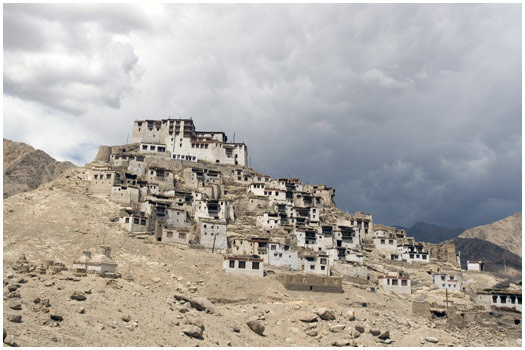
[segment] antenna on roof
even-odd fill
[[[233,138],[233,143],[235,143],[235,133],[234,131]]]

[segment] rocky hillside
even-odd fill
[[[522,213],[519,212],[504,219],[485,225],[472,228],[459,235],[458,238],[476,238],[490,242],[519,256],[522,257]]]
[[[508,278],[513,281],[517,281],[521,280],[522,261],[521,257],[490,242],[476,238],[461,238],[457,237],[454,241],[457,251],[461,252],[461,265],[463,269],[466,269],[468,260],[480,260],[486,262],[485,269],[487,271],[492,272],[503,278]]]
[[[6,198],[15,194],[32,190],[47,182],[54,180],[66,170],[76,166],[69,162],[59,162],[41,150],[36,150],[32,147],[26,144],[3,139],[3,164],[4,168],[3,177],[3,196]]]
[[[444,292],[430,288],[428,270],[443,269],[444,265],[402,266],[414,279],[413,295],[399,295],[370,288],[377,287],[376,278],[360,283],[343,280],[343,293],[319,293],[286,290],[275,278],[277,271],[268,268],[265,278],[228,274],[222,270],[223,256],[185,246],[157,244],[151,239],[135,239],[121,229],[117,221],[120,207],[106,197],[88,194],[88,169],[76,168],[65,172],[57,179],[30,192],[18,194],[4,200],[4,308],[3,323],[8,337],[4,343],[23,346],[236,346],[301,346],[397,346],[515,346],[521,344],[521,336],[507,334],[509,325],[488,318],[483,324],[474,322],[447,323],[445,319],[432,319],[412,313],[412,301],[421,300],[441,302],[445,297]],[[96,248],[100,244],[111,245],[113,258],[123,278],[108,279],[92,275],[77,277],[70,270],[56,274],[42,273],[35,267],[49,260],[63,263],[68,269],[84,250]],[[472,288],[493,285],[500,281],[491,275],[464,272]],[[450,292],[447,297],[458,304],[472,305],[471,301],[460,293]],[[388,261],[377,259],[377,263],[369,263],[370,272],[384,273]]]
[[[456,237],[466,230],[463,228],[451,228],[443,227],[436,225],[430,224],[423,222],[417,222],[411,227],[405,227],[395,226],[399,229],[405,229],[408,236],[414,237],[416,241],[432,243],[439,243]]]

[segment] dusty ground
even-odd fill
[[[150,241],[130,237],[111,220],[118,217],[119,206],[101,197],[87,195],[81,169],[76,169],[34,191],[16,195],[4,200],[4,327],[20,346],[331,346],[334,341],[353,340],[357,346],[518,346],[515,337],[507,337],[501,329],[482,328],[474,323],[462,329],[451,330],[441,321],[433,321],[411,314],[411,301],[425,294],[440,299],[439,295],[423,285],[410,297],[371,291],[363,286],[344,281],[344,294],[294,292],[284,289],[271,272],[264,278],[228,275],[221,270],[223,256],[180,246],[155,244]],[[123,278],[114,280],[92,276],[74,278],[70,272],[48,275],[21,273],[12,269],[23,252],[30,262],[39,263],[49,259],[62,262],[68,267],[87,249],[93,249],[103,243],[112,246],[112,255]],[[222,315],[200,312],[174,299],[174,293],[206,297],[216,305]],[[314,312],[324,306],[335,314],[336,320],[314,322],[318,335],[310,336],[304,332],[310,324],[300,321],[301,315]],[[197,315],[204,324],[203,339],[195,339],[183,334],[187,313]],[[265,327],[264,336],[256,335],[245,323],[251,316],[257,316]],[[370,329],[389,330],[392,344],[383,344],[370,333]],[[7,298],[9,286],[18,285],[19,298]],[[69,299],[74,291],[82,291],[87,300],[79,301]],[[22,323],[15,323],[7,320],[10,315],[22,315]],[[49,299],[49,308],[34,302],[34,298]],[[346,328],[336,333],[329,330],[334,324],[343,324]],[[355,311],[357,319],[350,321],[344,316],[350,309]],[[355,339],[355,326],[364,326],[365,332]],[[64,317],[61,322],[49,322],[52,314]],[[9,306],[20,302],[22,310],[13,310]],[[429,275],[425,271],[414,268],[414,274]],[[437,344],[424,339],[429,336],[437,338]],[[130,320],[126,323],[121,317],[130,315]],[[18,283],[21,278],[27,279],[27,283]]]

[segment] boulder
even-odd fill
[[[14,310],[21,310],[22,308],[22,307],[21,303],[16,302],[12,301],[8,303],[8,307]]]
[[[83,307],[81,307],[78,312],[80,313],[78,314],[85,314],[85,308]]]
[[[192,325],[201,328],[203,331],[204,329],[204,325],[202,317],[201,317],[198,315],[192,313],[188,313],[185,317],[186,322],[190,325]]]
[[[121,315],[121,320],[125,322],[127,322],[131,321],[131,316],[129,315],[123,315],[122,317]]]
[[[433,343],[438,343],[438,339],[437,337],[429,336],[428,336],[424,339],[428,342]]]
[[[350,310],[345,313],[345,318],[350,321],[354,321],[356,319],[355,312],[354,310]]]
[[[335,324],[337,325],[332,325],[329,329],[332,333],[336,333],[340,332],[344,330],[346,326],[343,324]]]
[[[355,327],[355,331],[356,329],[359,333],[363,333],[365,332],[365,328],[363,326],[357,325]]]
[[[10,315],[7,317],[8,321],[15,323],[21,323],[22,321],[22,316],[20,315]]]
[[[265,328],[263,324],[257,319],[254,317],[252,317],[247,323],[248,327],[255,333],[262,336],[264,333]]]
[[[383,332],[377,337],[382,340],[386,340],[390,338],[390,335],[388,330]]]
[[[341,347],[347,346],[349,343],[349,341],[345,339],[339,339],[337,340],[332,342],[331,344],[332,346]]]
[[[75,291],[70,297],[72,300],[83,301],[87,299],[83,292],[79,291]]]
[[[15,291],[19,288],[15,285],[9,285],[8,287],[8,291],[11,292]]]
[[[18,347],[19,345],[16,341],[14,336],[12,335],[10,335],[6,337],[3,342],[11,347]]]
[[[317,317],[315,314],[305,313],[301,315],[300,315],[299,319],[300,321],[309,323],[313,322],[317,322]]]
[[[381,333],[381,331],[377,329],[370,329],[370,333],[374,336],[379,336]]]
[[[310,336],[313,337],[317,336],[319,334],[317,329],[309,329],[311,330],[307,330],[305,333]]]
[[[202,339],[203,331],[202,329],[196,326],[192,325],[188,325],[183,328],[183,333],[188,336],[194,338]]]
[[[317,313],[322,320],[335,320],[335,315],[329,310],[325,308],[320,308],[317,312]]]
[[[210,301],[206,298],[202,297],[198,297],[192,298],[186,296],[182,294],[175,294],[174,297],[176,300],[180,300],[189,302],[193,308],[194,308],[199,311],[206,311],[212,314],[219,315],[220,315],[220,312],[216,306]]]
[[[63,321],[63,317],[59,315],[55,314],[50,314],[51,321],[52,320],[59,322]]]
[[[361,332],[359,332],[359,331],[354,329],[352,332],[352,335],[354,339],[357,338],[359,338],[360,334],[361,336]]]

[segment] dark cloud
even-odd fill
[[[193,117],[199,129],[221,129],[248,144],[253,167],[275,176],[296,176],[310,183],[325,183],[336,188],[336,200],[341,209],[370,211],[379,223],[409,225],[418,220],[448,226],[473,226],[500,219],[521,209],[521,4],[364,5],[360,4],[320,5],[176,5],[147,7],[119,5],[19,5],[4,5],[4,92],[10,97],[4,101],[4,136],[37,143],[63,157],[89,162],[96,151],[94,147],[75,147],[79,144],[121,144],[126,141],[134,118]],[[44,121],[46,131],[64,128],[69,133],[65,139],[44,138],[18,120],[22,117]],[[67,151],[62,149],[60,142],[67,143]]]

